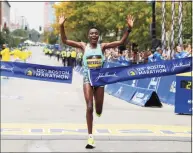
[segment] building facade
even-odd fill
[[[51,26],[55,21],[55,14],[53,6],[55,3],[56,2],[45,2],[44,5],[44,30],[46,31],[50,31],[51,30]]]
[[[1,28],[2,24],[2,2],[0,0],[0,28]],[[1,29],[0,29],[0,30],[1,30]]]
[[[18,29],[25,29],[26,26],[28,30],[29,29],[29,25],[26,17],[24,16],[19,15],[17,7],[16,9],[12,9],[11,12],[11,16],[10,27],[10,31],[12,31]]]
[[[0,26],[1,30],[4,28],[9,28],[10,24],[10,12],[11,6],[7,0],[2,0],[4,1],[0,1]]]
[[[26,29],[24,28],[28,25],[27,20],[25,16],[21,16],[18,18],[18,22],[20,26],[20,29]]]

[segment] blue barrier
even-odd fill
[[[128,86],[132,86],[139,89],[141,88],[142,89],[149,90],[153,92],[154,91],[156,92],[161,102],[171,105],[174,105],[175,101],[175,95],[176,81],[176,77],[175,75],[171,75],[171,76],[158,77],[141,79],[135,80],[130,80],[119,83],[112,84],[110,87],[116,89],[108,89],[111,90],[116,90],[118,87],[115,88],[115,84],[119,84],[119,86],[124,85]],[[119,65],[120,67],[120,64],[116,63],[117,64],[109,62],[104,65],[107,68],[106,66],[111,67],[116,67]],[[126,99],[125,99],[123,100],[130,101]],[[125,89],[123,90],[127,90],[129,89]],[[107,93],[109,92],[105,90]],[[135,88],[131,89],[134,90],[134,89]],[[122,99],[122,97],[119,98]],[[133,94],[132,92],[131,95]]]
[[[176,76],[164,76],[166,77],[162,77],[161,76],[160,81],[158,85],[158,89],[157,92],[161,101],[171,105],[174,105],[175,101],[176,80]]]
[[[107,88],[106,86],[105,90],[108,94],[113,95],[118,91],[120,86],[116,84],[109,84],[111,85],[107,85]]]
[[[158,96],[156,92],[151,90],[139,88],[136,88],[136,92],[135,93],[129,102],[140,106],[153,106],[162,107],[162,105]]]
[[[129,102],[130,102],[131,98],[132,98],[136,91],[136,89],[134,87],[126,85],[127,84],[117,83],[117,86],[120,88],[115,92],[114,96],[121,99],[126,101]]]
[[[161,106],[161,102],[171,105],[175,105],[176,81],[176,75],[171,75],[169,76],[157,77],[141,79],[134,80],[130,80],[106,85],[105,88],[105,92],[116,97],[124,100],[130,103],[131,103],[142,106],[154,105],[162,107]],[[106,68],[122,66],[124,66],[118,63],[106,62],[103,67]]]

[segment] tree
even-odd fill
[[[51,44],[56,44],[58,39],[58,36],[53,33],[51,33],[49,34],[48,43]]]
[[[25,30],[21,29],[18,29],[14,30],[11,34],[15,36],[24,37],[28,37],[28,34],[29,32]]]
[[[100,35],[102,36],[104,42],[116,40],[122,35],[126,27],[126,21],[125,21],[127,14],[132,14],[135,18],[134,26],[130,35],[127,43],[132,43],[133,42],[139,45],[139,50],[150,48],[151,44],[150,25],[152,21],[152,9],[150,4],[146,2],[95,2],[96,1],[88,2],[73,2],[67,1],[69,2],[62,2],[54,6],[56,19],[58,19],[63,12],[67,18],[65,25],[66,32],[68,37],[68,39],[72,39],[78,41],[86,41],[87,39],[88,28],[92,26],[98,27],[100,31]],[[191,2],[183,2],[183,33],[191,33]],[[157,38],[161,40],[161,33],[162,13],[161,6],[162,2],[156,2],[156,30]],[[171,29],[171,2],[166,2],[166,30],[168,33]],[[58,20],[55,21],[57,22],[53,24],[54,34],[59,34],[59,29]],[[176,7],[175,11],[178,11],[178,7]],[[177,25],[175,29],[177,31]]]
[[[0,35],[0,45],[1,47],[3,43],[4,44],[6,41],[6,35],[3,30],[2,32],[1,30]]]

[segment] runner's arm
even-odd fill
[[[128,27],[127,32],[126,30],[122,38],[120,39],[122,40],[112,42],[110,43],[105,43],[101,44],[102,50],[105,51],[105,49],[118,47],[119,46],[125,42],[128,36],[131,31],[132,27],[133,27],[134,19],[131,15],[128,15],[126,20],[127,22]]]
[[[62,42],[67,45],[78,48],[83,49],[84,49],[84,43],[82,42],[77,42],[72,40],[68,40],[66,35],[65,32],[64,25],[62,25],[64,24],[60,25],[60,30]]]
[[[126,40],[131,30],[132,29],[127,29],[124,34],[122,38],[121,39],[121,40],[108,43],[103,43],[101,44],[103,49],[104,50],[110,48],[114,48],[123,44]]]

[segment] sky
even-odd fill
[[[30,28],[31,29],[35,29],[39,31],[39,26],[42,26],[43,28],[44,22],[44,2],[17,2],[9,1],[9,2],[11,6],[11,16],[10,14],[11,20],[15,21],[14,20],[15,16],[15,11],[18,17],[19,16],[25,16],[29,24]]]

